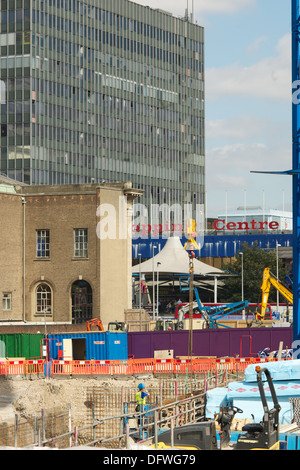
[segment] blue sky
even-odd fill
[[[251,170],[284,170],[292,168],[291,59],[291,5],[289,0],[194,0],[195,21],[205,28],[206,131],[206,181],[207,213],[208,217],[215,217],[226,211],[234,210],[239,206],[262,206],[266,209],[292,210],[291,194],[292,182],[290,176],[280,176],[253,174]],[[136,3],[166,10],[177,16],[183,16],[188,3],[191,11],[193,0],[135,0]]]

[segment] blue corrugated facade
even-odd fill
[[[50,334],[46,337],[48,338],[49,352],[50,359],[71,359],[71,357],[65,358],[63,356],[63,341],[66,339],[72,339],[72,359],[85,360],[128,360],[127,332],[88,332],[86,333],[76,333],[54,334]],[[76,340],[81,340],[80,344],[80,348],[76,348]]]
[[[249,246],[257,243],[260,248],[265,249],[272,249],[276,248],[276,242],[283,247],[287,247],[292,246],[292,233],[277,233],[259,234],[236,234],[238,233],[227,235],[205,235],[200,250],[194,250],[197,257],[205,258],[212,257],[224,257],[224,258],[236,256],[236,253],[241,250],[243,243],[247,243]],[[153,246],[157,247],[154,254],[156,254],[164,247],[167,240],[166,238],[161,238],[157,239],[151,238],[145,239],[137,238],[132,240],[132,258],[139,258],[138,254],[141,254],[141,258],[152,258],[153,254]],[[181,243],[182,241],[183,247],[186,242],[186,238],[182,238]]]

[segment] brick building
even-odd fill
[[[0,309],[0,322],[42,322],[80,324],[91,318],[100,317],[104,325],[111,321],[124,319],[124,310],[131,307],[131,238],[119,231],[122,222],[126,228],[131,222],[131,209],[133,199],[141,195],[142,191],[133,189],[131,183],[34,186],[15,184],[0,184],[0,215],[1,219],[0,238],[0,294],[2,298]],[[103,222],[105,213],[99,207],[112,207],[116,217],[111,221],[116,223],[116,237],[100,237],[99,224]],[[125,202],[125,206],[120,205],[120,201]]]

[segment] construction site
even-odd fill
[[[162,241],[162,232],[155,223],[157,239],[151,235],[151,224],[142,224],[147,236],[135,244],[132,238],[134,200],[145,194],[140,184],[100,181],[66,184],[32,185],[0,180],[0,215],[7,223],[0,228],[0,246],[5,247],[0,258],[0,277],[3,284],[0,337],[0,450],[96,450],[116,455],[116,451],[173,454],[192,456],[200,450],[300,450],[300,362],[299,358],[300,330],[300,220],[299,216],[300,198],[300,104],[293,102],[293,169],[279,172],[259,171],[252,173],[275,173],[293,176],[293,234],[283,233],[277,220],[246,220],[227,221],[227,216],[211,223],[218,252],[223,247],[224,256],[210,256],[213,246],[201,257],[195,218],[189,216],[183,235],[177,236],[169,226],[167,240]],[[134,107],[132,95],[127,101],[112,96],[107,102],[119,109],[130,107],[132,122],[137,108],[153,112],[162,99],[170,103],[163,105],[164,113],[177,97],[175,93],[141,84],[135,94],[153,99],[156,92],[163,97],[155,103]],[[293,82],[300,84],[300,0],[292,0],[292,42]],[[115,87],[116,94],[122,84],[131,94],[138,83],[98,72],[90,76],[102,76],[101,87]],[[273,264],[247,264],[246,244],[239,241],[239,231],[243,231],[258,258],[268,253]],[[37,90],[31,90],[33,108],[45,109],[39,93],[41,69],[36,65],[34,78]],[[108,237],[99,220],[108,208],[113,209],[115,228]],[[179,101],[188,102],[187,76],[196,84],[199,77],[192,77],[193,70],[189,68],[179,76],[185,87],[178,95]],[[123,16],[125,30],[136,33],[142,25],[149,34],[149,25]],[[109,12],[107,5],[100,18],[112,27],[115,20],[119,32],[119,13]],[[278,240],[285,240],[289,258],[280,272]],[[188,115],[178,115],[182,137],[187,131]],[[195,42],[182,35],[175,40],[185,51],[187,42],[196,47]],[[197,160],[198,154],[182,149],[186,162]],[[113,57],[101,51],[96,61],[109,63]],[[227,244],[231,234],[234,239],[235,250],[228,257]],[[191,165],[182,177],[189,188],[192,169]],[[2,49],[13,48],[11,36],[3,39]],[[201,195],[187,191],[195,207]],[[260,299],[256,302],[246,300],[245,291]],[[38,33],[33,40],[44,45],[44,37]],[[68,92],[75,101],[76,87],[68,87]],[[41,125],[38,119],[30,115],[30,125]],[[257,238],[261,242],[267,230],[266,245],[258,247]],[[105,102],[105,90],[101,88],[98,98]],[[51,66],[60,68],[60,61],[51,59]],[[44,127],[34,131],[43,139]],[[187,31],[188,17],[180,20]],[[92,92],[88,90],[88,104],[92,104]],[[60,157],[68,165],[68,152]],[[152,200],[151,186],[147,186],[147,195]],[[72,29],[71,20],[66,20],[65,27]],[[174,41],[174,33],[162,36]],[[220,292],[228,300],[218,302]],[[34,12],[34,18],[40,18],[38,7]],[[112,32],[102,37],[112,41]],[[115,130],[124,125],[115,120]],[[103,160],[109,150],[103,147]],[[202,238],[212,234],[208,228]],[[2,137],[7,137],[5,124]],[[250,282],[252,270],[255,283]],[[6,11],[1,22],[7,21]],[[88,25],[88,35],[94,34]],[[162,132],[157,127],[156,138]],[[211,265],[203,261],[210,257]],[[158,76],[165,71],[158,68]],[[89,63],[91,50],[88,46]]]
[[[61,449],[82,448],[122,450],[131,449],[179,449],[202,450],[234,449],[237,444],[265,448],[298,449],[299,429],[299,400],[297,392],[300,376],[298,361],[285,358],[283,353],[282,358],[211,359],[133,361],[62,361],[46,376],[45,371],[47,364],[43,361],[9,360],[1,364],[0,390],[1,402],[0,448],[24,449],[47,448]],[[148,395],[146,402],[137,409],[137,393],[142,383]],[[262,388],[256,374],[271,371],[274,382],[267,376],[268,382]],[[199,433],[204,426],[209,436],[205,442],[199,441]],[[252,427],[256,431],[248,444],[242,443],[247,433],[252,432]],[[263,431],[264,442],[259,442],[259,436]]]
[[[196,258],[193,222],[191,220],[188,239],[185,244],[176,236],[169,237],[164,247],[153,257],[126,270],[127,275],[118,280],[119,291],[127,292],[132,283],[132,305],[119,314],[106,302],[106,313],[94,317],[86,316],[88,298],[77,283],[72,308],[74,322],[53,321],[45,316],[44,322],[3,322],[0,334],[0,447],[4,449],[79,449],[116,450],[171,451],[277,449],[299,449],[300,366],[295,349],[295,292],[266,266],[262,272],[258,289],[260,300],[256,305],[244,300],[222,303],[206,303],[200,299],[206,288],[216,290],[224,285],[227,273],[204,263]],[[163,298],[163,286],[159,282],[171,284],[172,308],[159,309],[159,299]],[[271,304],[269,296],[276,291],[284,301],[281,305]],[[46,311],[47,296],[40,297],[39,282],[36,291],[41,304]],[[152,265],[160,265],[160,278],[153,276]]]
[[[0,448],[34,449],[42,448],[53,449],[144,450],[150,452],[157,450],[197,451],[202,450],[299,449],[300,368],[298,359],[294,359],[291,347],[293,339],[292,316],[274,319],[268,311],[270,289],[276,288],[286,299],[291,312],[293,305],[293,294],[266,267],[264,271],[261,288],[261,302],[257,311],[244,314],[249,305],[247,301],[207,306],[202,303],[193,277],[196,262],[193,250],[186,251],[179,247],[188,262],[189,275],[182,280],[181,291],[189,293],[189,302],[178,304],[173,317],[152,317],[144,309],[130,309],[126,313],[124,322],[112,321],[104,326],[100,318],[91,319],[76,328],[48,325],[44,333],[8,333],[0,335],[1,344],[7,356],[0,361],[0,393],[1,401]]]
[[[169,275],[169,259],[175,260],[178,293],[185,301],[178,300],[172,312],[147,311],[142,302],[142,294],[158,306],[159,282],[142,285],[140,276],[132,275],[135,294],[141,304],[124,311],[124,318],[103,322],[100,317],[90,318],[85,323],[69,324],[44,323],[44,327],[24,324],[20,333],[20,326],[6,325],[6,333],[0,333],[1,358],[0,363],[0,447],[23,449],[75,449],[167,451],[202,450],[299,449],[300,367],[293,348],[294,299],[292,290],[266,267],[263,272],[260,289],[260,302],[254,307],[246,300],[221,304],[207,304],[202,302],[200,296],[204,283],[212,284],[208,275],[199,287],[197,274],[199,269],[213,269],[196,259],[192,231],[185,247],[177,237],[169,237],[165,247],[153,258],[138,267],[147,274],[147,263],[156,262]],[[268,298],[272,289],[285,299],[284,312],[275,314]],[[224,277],[224,272],[216,270],[213,275]]]

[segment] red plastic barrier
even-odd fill
[[[243,372],[251,364],[264,364],[270,362],[278,361],[278,358],[257,358],[249,357],[247,358],[211,358],[187,359],[135,359],[108,361],[108,360],[74,361],[70,360],[53,360],[51,363],[51,376],[60,375],[131,375],[144,373],[155,374],[177,374],[192,373],[199,374],[207,372],[220,372],[225,371],[230,373]],[[0,375],[18,375],[45,374],[46,360],[18,360],[10,361],[0,361]]]

